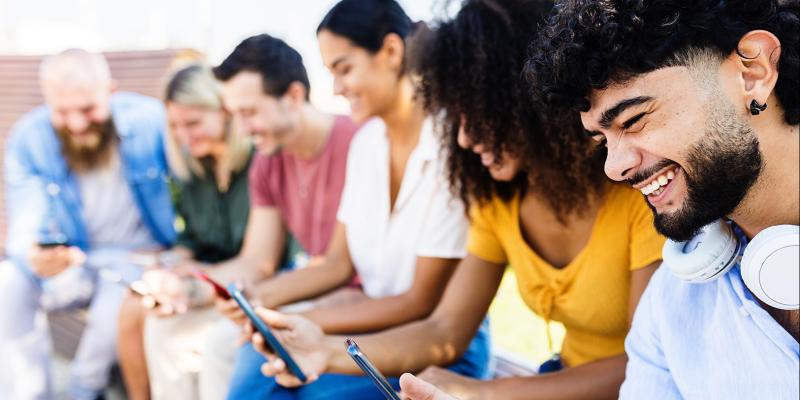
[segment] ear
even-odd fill
[[[736,52],[731,55],[740,71],[743,84],[743,91],[745,106],[749,108],[749,103],[754,100],[761,104],[765,104],[775,87],[778,77],[778,63],[781,53],[781,43],[775,35],[767,31],[761,30],[747,32],[739,41]]]
[[[306,102],[306,95],[307,91],[305,86],[301,83],[297,81],[293,81],[289,86],[286,92],[281,98],[286,102],[288,106],[293,108],[302,107]]]
[[[109,92],[112,93],[116,92],[118,89],[118,83],[117,81],[112,79],[109,83]]]
[[[401,71],[403,67],[405,56],[405,44],[402,38],[398,35],[394,33],[389,33],[384,37],[382,46],[378,53],[386,60],[388,65],[394,70]]]

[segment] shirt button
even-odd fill
[[[146,172],[147,177],[151,179],[154,179],[158,177],[158,172],[156,168],[149,168]]]
[[[47,185],[46,190],[49,195],[54,196],[58,195],[60,192],[60,188],[57,184],[53,183],[51,183]]]

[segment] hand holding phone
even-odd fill
[[[110,282],[115,283],[128,289],[132,293],[146,299],[151,302],[150,308],[160,306],[160,303],[153,297],[150,294],[146,287],[146,284],[142,281],[130,281],[125,279],[120,272],[104,268],[99,270],[100,277]]]
[[[404,397],[408,400],[459,400],[454,397],[446,393],[445,393],[434,385],[409,373],[405,373],[400,379],[400,384]]]
[[[290,372],[302,382],[307,381],[307,378],[298,365],[283,346],[274,335],[270,329],[256,314],[253,308],[235,284],[231,283],[228,287],[228,291],[233,299],[236,301],[256,329],[262,336],[272,352],[276,354],[286,365]]]
[[[367,376],[370,378],[387,400],[401,400],[399,396],[385,377],[367,358],[360,349],[354,340],[348,338],[345,342],[346,350],[350,356]]]
[[[220,284],[198,268],[192,268],[192,274],[197,278],[201,280],[210,284],[214,289],[216,296],[224,300],[230,300],[231,296],[227,289]]]
[[[48,278],[56,275],[62,272],[71,266],[80,264],[84,262],[86,258],[85,254],[79,249],[75,247],[69,247],[67,241],[55,240],[43,240],[31,247],[27,255],[27,262],[33,272],[41,278]]]

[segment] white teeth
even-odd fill
[[[657,181],[653,181],[650,186],[651,188],[651,192],[653,192],[659,189],[660,188],[660,184]]]
[[[654,179],[649,184],[639,190],[646,196],[652,194],[657,191],[659,195],[663,190],[658,190],[669,183],[675,176],[674,170],[670,170]]]

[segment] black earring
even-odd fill
[[[753,99],[750,104],[750,111],[752,115],[758,115],[762,112],[767,109],[767,105],[766,103],[762,105],[758,103],[755,99]]]

